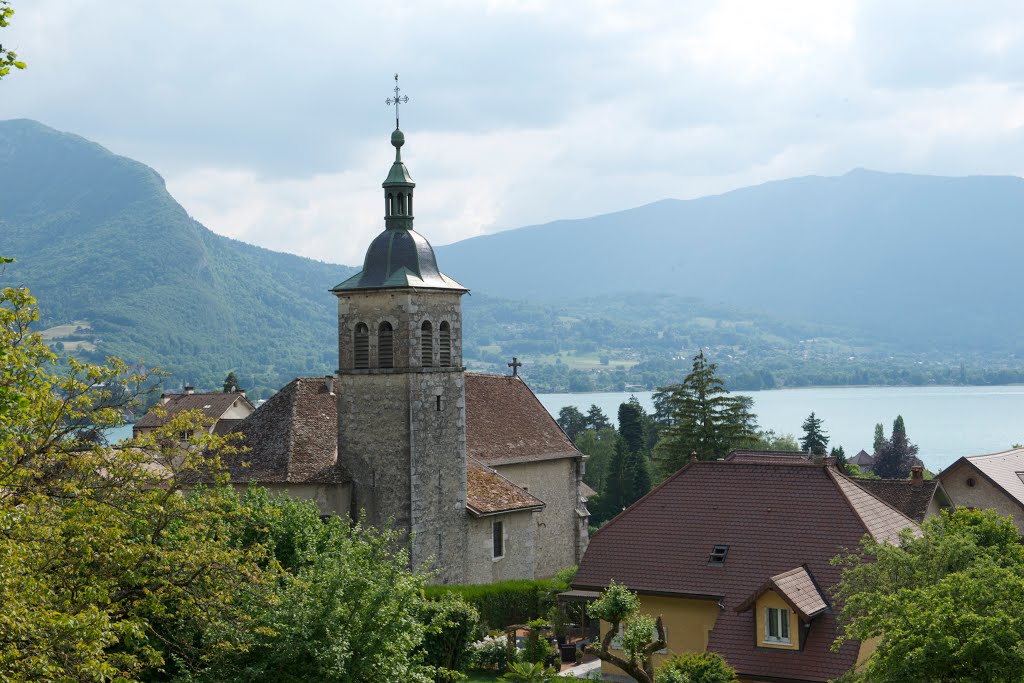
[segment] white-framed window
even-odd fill
[[[764,641],[768,643],[779,644],[791,644],[790,635],[790,613],[788,609],[768,607],[765,611],[765,636]]]
[[[492,530],[493,560],[501,559],[504,555],[503,521],[492,521]]]

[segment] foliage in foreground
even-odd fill
[[[410,573],[397,536],[333,520],[323,524],[315,504],[271,496],[256,488],[240,496],[223,479],[220,457],[235,450],[230,442],[207,433],[199,413],[182,413],[147,438],[111,448],[102,437],[103,429],[117,425],[149,378],[114,360],[104,367],[71,362],[68,374],[55,375],[55,358],[31,327],[39,313],[27,289],[0,290],[0,606],[0,678],[7,683],[34,681],[181,681],[321,680],[353,683],[392,680],[430,682],[435,672],[424,660],[423,637],[440,626],[422,621],[424,576]]]
[[[624,585],[613,582],[588,608],[590,616],[606,622],[609,627],[598,646],[589,645],[586,650],[601,659],[619,668],[639,683],[655,683],[653,654],[666,646],[664,626],[661,617],[654,618],[639,611],[640,603],[638,596]],[[612,641],[621,630],[622,657],[612,652]]]
[[[0,44],[0,79],[9,74],[11,68],[26,69],[25,63],[17,59],[17,53],[4,48]],[[9,0],[0,0],[0,28],[7,27],[14,12],[10,5]]]
[[[991,511],[972,511],[961,508],[925,521],[921,537],[904,536],[897,547],[865,538],[861,554],[849,554],[834,560],[846,567],[835,597],[844,605],[839,615],[843,633],[833,647],[838,648],[845,640],[881,639],[863,671],[848,676],[846,680],[876,683],[986,682],[1007,683],[1020,681],[1024,663],[1024,552],[1014,522]]]
[[[735,671],[720,655],[710,652],[676,654],[657,670],[657,683],[732,683],[737,680]]]

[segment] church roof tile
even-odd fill
[[[476,516],[481,516],[498,513],[530,510],[543,508],[545,503],[517,485],[481,463],[472,459],[467,460],[467,509]]]

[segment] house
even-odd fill
[[[907,480],[869,479],[852,478],[857,485],[913,520],[919,524],[926,519],[938,515],[943,509],[951,509],[953,506],[939,479],[924,480],[922,467],[916,465],[911,468],[911,478]]]
[[[338,299],[338,369],[333,376],[295,379],[235,428],[250,451],[227,460],[231,481],[239,487],[253,480],[272,489],[315,500],[324,514],[344,514],[402,532],[413,568],[430,568],[438,583],[481,583],[507,579],[550,577],[566,566],[577,564],[586,548],[589,513],[581,494],[584,458],[515,371],[509,376],[467,373],[462,364],[462,298],[469,290],[439,270],[431,244],[413,228],[414,183],[400,155],[406,137],[397,127],[390,137],[396,156],[383,186],[385,203],[384,230],[369,244],[361,271],[330,290]]]
[[[846,463],[858,466],[862,472],[869,473],[871,472],[875,461],[875,456],[869,454],[865,451],[862,448],[856,455],[848,459]]]
[[[657,666],[673,653],[710,650],[722,655],[744,681],[826,682],[839,676],[870,655],[871,645],[849,642],[833,653],[831,646],[837,636],[836,609],[828,592],[840,579],[840,569],[830,562],[845,549],[856,548],[865,533],[884,542],[896,542],[903,528],[920,533],[912,520],[875,497],[832,467],[828,458],[819,463],[794,456],[754,457],[714,461],[692,461],[599,530],[591,539],[573,583],[573,589],[597,594],[614,580],[638,592],[643,612],[663,616],[667,641],[666,653],[655,656]],[[610,665],[603,664],[606,676],[622,675]]]
[[[149,433],[165,424],[177,414],[190,410],[198,410],[210,423],[208,432],[224,435],[256,409],[247,399],[245,392],[222,392],[196,393],[192,386],[186,386],[181,394],[163,394],[155,407],[160,410],[151,410],[133,425],[133,438]]]
[[[992,509],[1004,516],[1012,516],[1019,531],[1024,535],[1024,448],[1017,448],[997,453],[962,457],[940,473],[938,478],[953,505],[971,508]]]

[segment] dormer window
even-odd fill
[[[723,566],[728,552],[729,545],[715,545],[710,554],[707,564],[710,566]]]
[[[355,328],[353,338],[354,360],[354,367],[357,369],[365,369],[369,367],[369,331],[368,326],[364,323],[358,323]]]
[[[394,360],[393,328],[390,322],[385,321],[380,324],[378,332],[378,367],[383,368],[394,368]]]
[[[432,326],[430,321],[423,321],[421,328],[421,366],[430,368],[433,364],[433,339]]]
[[[784,608],[768,607],[765,610],[765,633],[764,640],[766,643],[791,645],[790,632],[790,611]]]

